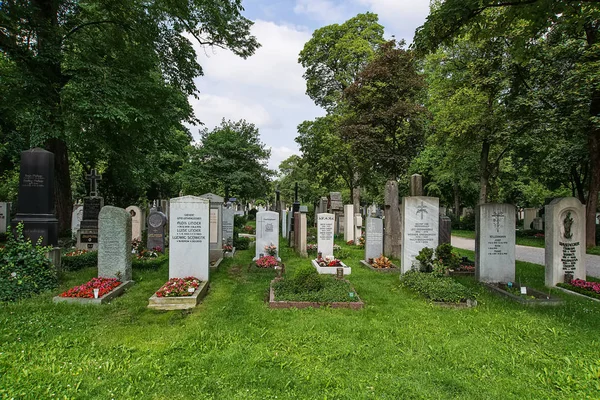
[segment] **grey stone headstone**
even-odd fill
[[[524,211],[524,228],[525,230],[536,229],[534,228],[533,227],[533,222],[534,220],[537,216],[537,211],[539,211],[535,208],[525,208]]]
[[[290,236],[291,227],[292,217],[292,212],[288,212],[287,215],[286,232],[286,238],[289,238]]]
[[[321,197],[319,203],[318,213],[327,213],[328,209],[327,211],[328,200],[327,197]]]
[[[422,176],[419,174],[414,174],[411,176],[410,185],[410,194],[412,197],[417,196],[423,196],[423,191]]]
[[[444,215],[440,215],[439,230],[439,236],[438,245],[445,244],[451,244],[451,219]]]
[[[383,220],[378,218],[370,217],[366,217],[366,230],[365,253],[365,261],[379,257],[383,254]]]
[[[317,240],[318,252],[322,253],[322,257],[329,256],[333,256],[334,235],[334,231],[335,215],[328,213],[321,213],[317,215]]]
[[[359,213],[355,213],[354,216],[353,220],[354,226],[354,238],[355,244],[359,244],[362,234],[363,222],[363,218],[361,214]]]
[[[126,208],[126,211],[129,212],[132,218],[132,240],[136,239],[140,241],[142,237],[144,217],[142,211],[138,206],[133,205]]]
[[[6,202],[0,202],[0,233],[5,233],[7,232],[7,228],[9,224],[10,218],[10,203]]]
[[[308,211],[308,207],[304,205],[301,205],[299,209],[300,212],[303,213],[307,213]]]
[[[384,198],[385,203],[384,216],[384,233],[385,237],[384,242],[384,252],[386,256],[393,258],[401,258],[401,243],[402,239],[401,228],[401,220],[398,196],[398,185],[396,181],[391,180],[386,183]],[[407,268],[410,269],[410,264]]]
[[[586,208],[576,197],[553,199],[550,204],[545,206],[545,217],[547,222],[545,226],[545,285],[551,287],[564,281],[565,273],[571,273],[575,279],[586,279],[586,267],[585,263],[586,253],[585,247],[586,241],[586,222],[585,218]]]
[[[233,243],[234,227],[234,210],[231,208],[223,208],[222,230],[223,234],[223,239],[225,243]]]
[[[132,277],[131,258],[131,232],[132,228],[131,219],[131,215],[125,210],[121,208],[110,206],[104,206],[100,212],[99,217],[99,239],[98,262],[98,277],[107,278],[116,278],[123,282],[130,281]]]
[[[266,255],[265,247],[274,244],[278,250],[276,256],[279,260],[278,252],[279,246],[279,215],[277,212],[267,211],[262,211],[256,213],[256,251],[254,260],[258,259],[260,254]]]
[[[211,262],[217,260],[222,257],[223,234],[222,217],[221,218],[222,213],[224,198],[212,193],[207,193],[200,196],[202,198],[210,200],[210,248],[211,252],[210,257]]]
[[[409,271],[414,263],[417,268],[419,263],[415,258],[423,248],[427,247],[434,250],[438,247],[439,233],[439,199],[434,197],[416,196],[418,197],[403,197],[403,219],[404,223],[402,231],[403,236],[402,245],[402,273]]]
[[[539,217],[537,217],[533,219],[532,224],[532,228],[535,230],[544,230],[544,222],[543,218]]]
[[[288,236],[288,224],[287,226],[288,218],[288,213],[285,209],[281,211],[281,225],[282,223],[281,230],[282,234],[287,240]]]
[[[169,223],[170,227],[169,278],[183,278],[192,276],[204,281],[209,281],[209,271],[210,263],[209,259],[210,245],[210,200],[195,196],[184,196],[170,199],[170,208],[171,218]]]
[[[330,210],[331,212],[336,211],[342,211],[343,207],[342,196],[340,192],[330,192]]]
[[[477,279],[482,282],[515,282],[515,231],[516,209],[514,205],[508,204],[501,204],[489,203],[476,206],[475,270]]]
[[[301,212],[297,212],[294,216],[295,219],[294,232],[295,250],[302,256],[307,256],[307,221],[306,214]]]

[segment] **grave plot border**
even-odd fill
[[[134,284],[133,280],[122,283],[114,289],[103,296],[98,298],[89,298],[67,297],[56,296],[52,299],[54,303],[67,303],[87,305],[89,304],[98,305],[105,304],[109,302],[115,298],[120,296],[130,287]]]
[[[182,310],[195,308],[206,295],[209,288],[209,282],[203,280],[192,296],[164,297],[158,297],[155,292],[149,299],[149,303],[147,307],[156,310]]]
[[[351,288],[356,295],[358,301],[352,302],[319,302],[297,301],[275,301],[273,285],[278,279],[273,279],[270,284],[269,303],[269,308],[276,309],[282,309],[295,308],[302,309],[311,307],[314,308],[326,307],[337,308],[344,308],[356,310],[364,309],[364,303],[360,298],[352,285]]]

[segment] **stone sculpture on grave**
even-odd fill
[[[275,248],[275,256],[279,262],[280,260],[278,253],[279,247],[279,215],[277,212],[269,211],[261,211],[256,214],[256,243],[255,256],[252,261],[255,261],[263,255],[267,255],[267,251],[265,247],[273,245]]]
[[[438,247],[439,233],[439,199],[434,197],[416,196],[416,197],[403,197],[403,219],[404,223],[402,231],[403,236],[402,243],[402,273],[409,271],[413,266],[418,269],[419,263],[415,258],[423,248],[427,247],[434,250]]]
[[[515,282],[515,251],[516,209],[514,205],[489,203],[476,206],[475,274],[477,279],[482,282],[499,283]]]
[[[98,277],[105,278],[116,278],[122,282],[131,281],[132,277],[131,230],[132,230],[131,217],[130,213],[123,209],[110,206],[104,206],[98,216],[99,226],[98,274]]]
[[[171,233],[170,244],[169,269],[169,278],[183,278],[192,276],[204,281],[209,282],[210,224],[210,203],[208,199],[195,196],[185,196],[171,199],[170,204],[171,211],[170,228]]]
[[[147,238],[147,249],[157,249],[161,252],[165,252],[165,226],[168,222],[166,215],[158,209],[158,207],[156,200],[150,210],[147,222],[148,231]]]
[[[8,202],[0,202],[0,233],[6,233],[9,225],[10,217],[10,203]]]
[[[334,240],[334,231],[335,215],[328,213],[321,213],[317,215],[317,244],[318,252],[324,257],[329,256],[333,256]]]
[[[41,236],[43,246],[51,245],[55,247],[58,243],[58,221],[55,216],[54,191],[54,154],[39,148],[35,148],[21,152],[21,164],[17,213],[11,225],[15,227],[21,220],[24,224],[23,232],[26,237],[31,239],[32,243],[36,243]]]
[[[223,236],[222,213],[224,201],[224,198],[212,193],[207,193],[200,196],[202,198],[210,199],[210,262],[217,262],[223,255]]]
[[[366,217],[366,230],[365,253],[365,261],[369,262],[370,259],[374,259],[380,257],[383,253],[383,220],[378,218],[372,217]]]
[[[98,218],[100,211],[104,205],[104,199],[99,195],[98,186],[98,181],[102,181],[102,176],[97,173],[96,169],[92,169],[90,173],[87,176],[87,180],[90,181],[90,191],[89,196],[84,198],[83,205],[83,217],[77,237],[77,249],[94,250],[98,250],[99,245],[98,238]]]
[[[384,198],[385,202],[384,215],[384,252],[387,257],[401,259],[401,243],[402,239],[401,230],[401,219],[398,198],[398,185],[396,181],[388,181],[386,185]]]
[[[576,197],[554,199],[545,208],[545,217],[547,222],[545,228],[545,285],[551,287],[568,279],[569,278],[586,280],[586,246],[586,222],[585,218],[586,208]]]
[[[142,237],[144,220],[145,220],[142,210],[137,206],[133,205],[126,208],[126,211],[130,213],[132,220],[132,240],[141,240]]]

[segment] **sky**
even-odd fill
[[[379,14],[379,21],[385,28],[385,38],[405,39],[407,43],[411,42],[416,28],[424,23],[429,11],[429,0],[243,0],[244,16],[254,22],[251,31],[261,45],[254,55],[245,60],[224,49],[197,49],[198,60],[204,71],[204,76],[195,79],[200,93],[198,99],[189,97],[196,115],[210,131],[219,125],[222,119],[237,121],[244,119],[257,127],[263,143],[272,150],[268,168],[276,170],[281,162],[293,154],[301,155],[294,140],[297,134],[297,126],[305,120],[312,120],[325,114],[305,93],[306,87],[302,67],[298,62],[298,55],[315,30],[323,26],[346,21],[360,13],[371,12]],[[200,127],[190,127],[196,141]]]

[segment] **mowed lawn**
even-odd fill
[[[135,287],[109,305],[99,307],[52,303],[52,296],[97,274],[94,268],[67,274],[61,289],[15,304],[0,304],[0,394],[2,398],[205,399],[443,399],[447,398],[498,399],[600,398],[600,303],[564,295],[566,304],[557,308],[528,308],[493,295],[469,278],[459,279],[477,290],[478,307],[471,309],[453,309],[438,307],[400,286],[398,274],[379,274],[358,265],[363,250],[353,249],[344,261],[353,268],[349,278],[367,307],[360,311],[336,309],[270,310],[265,302],[272,272],[246,272],[254,250],[238,252],[235,259],[226,259],[212,276],[210,292],[202,304],[192,311],[161,312],[147,309],[147,299],[168,279],[167,263],[158,271],[134,270]],[[517,279],[528,286],[543,287],[543,266],[518,262]],[[281,249],[289,273],[308,260],[294,256],[288,248]],[[473,254],[462,250],[461,255]]]

